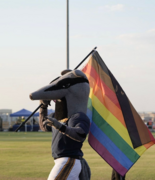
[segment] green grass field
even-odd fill
[[[24,133],[24,132],[17,133],[13,132],[0,132],[0,180],[46,180],[50,171],[54,164],[53,159],[51,155],[51,133],[39,132]],[[126,178],[128,180],[155,180],[155,146],[153,146],[147,150],[137,162],[129,171]],[[110,180],[112,169],[89,145],[86,140],[83,147],[84,157],[90,165],[92,175],[91,180]]]

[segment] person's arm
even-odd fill
[[[50,126],[46,125],[45,127],[44,122],[46,120],[45,117],[47,117],[47,113],[48,101],[39,100],[41,101],[39,102],[43,104],[39,110],[39,125],[41,130],[44,131],[52,131],[52,128]]]
[[[70,138],[76,141],[80,142],[84,141],[89,131],[89,127],[90,125],[89,121],[84,120],[80,119],[82,120],[77,124],[76,125],[75,127],[69,127],[64,125],[59,122],[54,118],[49,117],[45,117],[48,119],[45,122],[44,120],[44,125],[45,125],[49,124],[48,125],[53,127],[57,129],[63,134],[64,134]]]
[[[78,125],[74,127],[70,127],[63,125],[62,126],[60,129],[61,132],[70,138],[74,140],[79,142],[83,142],[85,139],[87,135],[87,133],[82,129],[84,128],[82,128]],[[83,123],[82,121],[81,123]],[[89,126],[88,127],[89,129]]]

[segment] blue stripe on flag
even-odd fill
[[[88,107],[87,110],[87,115],[90,120],[91,124],[92,122],[92,112]]]
[[[102,130],[98,128],[94,122],[92,122],[91,125],[90,130],[94,137],[106,148],[119,163],[127,169],[131,169],[130,168],[134,163],[129,160],[131,159],[128,159],[128,158],[109,138]]]

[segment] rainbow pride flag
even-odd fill
[[[151,133],[141,119],[139,115],[134,108],[123,90],[113,75],[107,67],[100,56],[96,50],[88,60],[87,64],[82,68],[82,70],[88,78],[90,85],[90,92],[88,104],[88,109],[87,114],[91,121],[91,125],[88,139],[89,143],[94,150],[114,169],[121,175],[124,176],[127,172],[146,150],[155,143],[155,140]]]

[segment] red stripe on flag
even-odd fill
[[[99,76],[99,75],[96,71],[91,65],[87,64],[82,70],[84,73],[88,74],[94,78],[96,82],[97,86],[98,85],[102,91],[102,93],[106,95],[119,109],[121,109],[115,93],[103,82]]]

